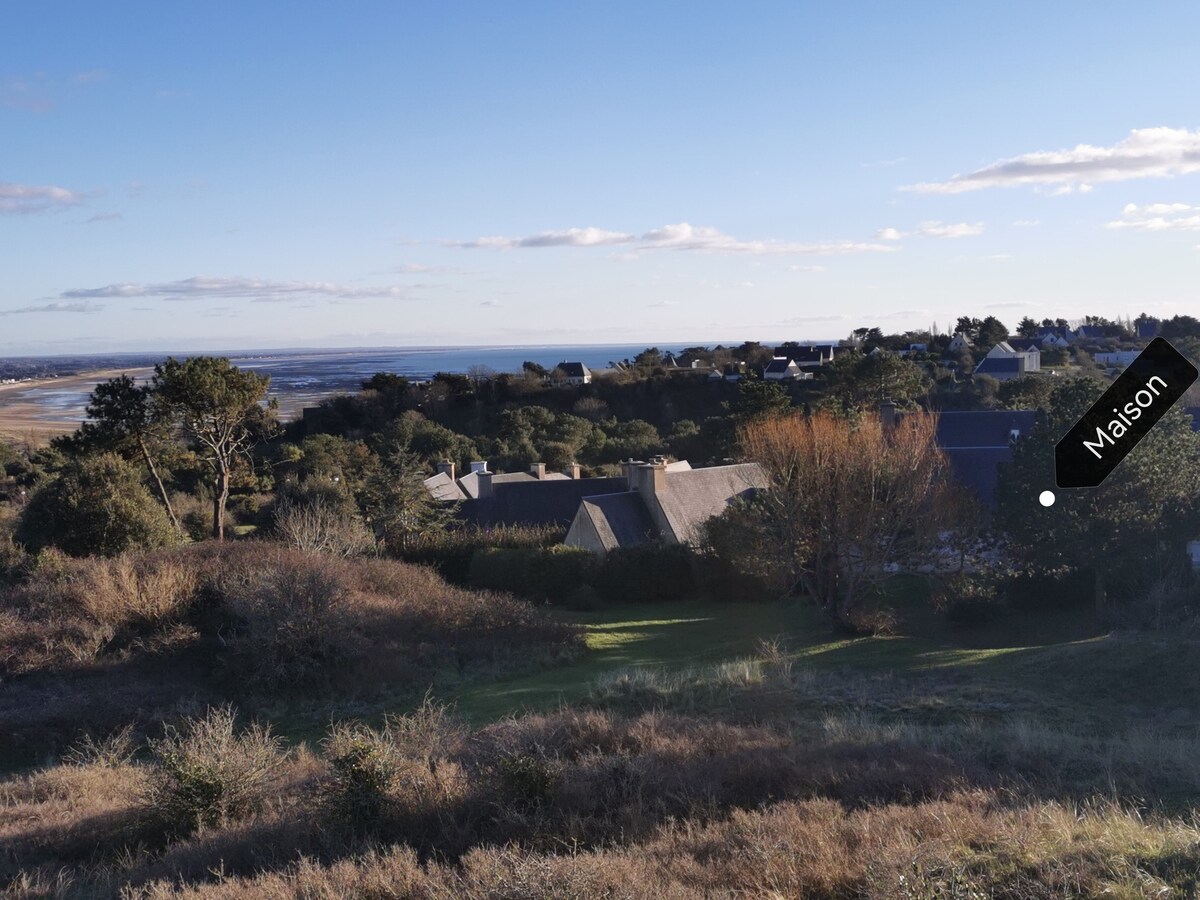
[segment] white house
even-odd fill
[[[949,343],[947,348],[948,352],[956,354],[972,348],[973,344],[969,338],[964,333],[956,333]]]
[[[552,374],[552,379],[558,383],[576,385],[591,384],[593,375],[589,368],[583,362],[568,362],[564,361],[557,366]]]
[[[793,380],[799,378],[802,374],[800,367],[795,361],[787,357],[774,357],[764,370],[763,375],[764,380]]]

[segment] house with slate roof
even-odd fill
[[[727,509],[738,500],[768,486],[767,475],[757,463],[751,463],[695,469],[669,465],[660,457],[647,462],[630,461],[625,464],[626,475],[621,491],[582,497],[565,540],[567,545],[588,549],[602,556],[613,550],[658,541],[670,544],[693,544],[701,538],[704,524]]]
[[[593,376],[589,368],[583,362],[571,362],[563,361],[552,372],[551,377],[556,383],[576,385],[583,385],[591,383]]]
[[[787,357],[774,357],[770,363],[763,369],[763,379],[768,380],[793,380],[803,377],[804,373],[795,361]]]
[[[974,374],[979,375],[987,374],[1002,381],[1018,378],[1026,374],[1040,371],[1040,349],[1025,350],[1021,351],[1017,350],[1007,341],[1001,341],[994,346],[974,370]]]
[[[1076,340],[1076,336],[1069,327],[1052,327],[1039,329],[1036,337],[1041,341],[1043,348],[1070,348]]]
[[[972,341],[964,334],[960,332],[955,334],[948,344],[946,352],[950,354],[956,355],[964,351],[970,350],[974,346]]]
[[[1039,414],[1033,410],[993,410],[989,411],[944,411],[939,414],[936,436],[937,445],[946,455],[959,482],[977,494],[984,507],[990,510],[994,505],[999,466],[1011,462],[1014,443],[1032,430]]]

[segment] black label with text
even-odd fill
[[[1056,485],[1061,488],[1097,487],[1102,482],[1192,385],[1200,374],[1195,366],[1164,339],[1159,336],[1137,357],[1081,419],[1057,444],[1055,450]]]

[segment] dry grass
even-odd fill
[[[736,813],[727,820],[698,827],[685,823],[666,827],[641,845],[579,852],[540,853],[513,847],[478,848],[454,865],[421,861],[412,848],[397,846],[326,864],[307,857],[280,870],[248,877],[211,877],[204,883],[149,882],[125,895],[130,897],[235,900],[246,898],[509,898],[689,898],[716,897],[1011,898],[1015,900],[1050,900],[1065,897],[1182,897],[1195,895],[1200,835],[1194,827],[1174,822],[1147,822],[1111,806],[1081,809],[1046,803],[1012,811],[997,805],[989,795],[972,793],[912,806],[889,806],[850,810],[823,800],[781,803],[768,809]],[[57,875],[29,876],[22,884],[45,885],[43,896],[53,896]]]
[[[583,644],[575,629],[549,621],[542,613],[514,599],[452,587],[430,569],[382,559],[340,559],[324,554],[311,554],[265,542],[243,542],[222,547],[213,544],[106,559],[72,559],[45,553],[24,583],[0,593],[0,678],[6,682],[0,697],[0,751],[59,748],[80,729],[103,730],[179,712],[191,697],[202,703],[288,696],[368,698],[382,690],[416,692],[447,674],[496,673],[554,663],[579,653]]]
[[[1200,886],[1200,830],[1191,819],[1141,812],[1118,800],[1049,800],[998,785],[986,770],[949,752],[905,742],[913,735],[869,736],[860,723],[797,738],[780,731],[656,712],[629,718],[598,710],[523,717],[469,732],[433,704],[391,722],[378,731],[350,723],[334,728],[320,758],[304,750],[271,758],[269,792],[256,788],[255,799],[188,831],[166,829],[135,800],[163,776],[163,763],[114,761],[58,767],[0,784],[0,880],[13,896],[97,896],[229,898],[256,897],[708,897],[712,896],[934,898],[970,897],[1191,896]],[[180,745],[190,753],[215,747],[196,727],[180,729]],[[231,723],[219,729],[221,747],[238,739]]]

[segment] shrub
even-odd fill
[[[202,484],[197,494],[172,494],[172,505],[187,536],[193,541],[198,542],[208,540],[212,535],[212,508],[211,489]],[[227,508],[224,521],[226,534],[232,533],[236,524],[231,512]]]
[[[643,546],[618,549],[609,553],[599,571],[595,583],[602,595],[611,602],[655,602],[665,600],[686,599],[694,596],[697,590],[693,569],[694,558],[692,552],[684,545],[648,544]]]
[[[498,526],[490,528],[460,528],[428,534],[404,547],[398,555],[406,561],[435,567],[442,576],[452,583],[462,585],[470,584],[469,571],[472,558],[479,549],[504,548],[515,549],[548,547],[561,543],[566,534],[563,528],[548,526]]]
[[[547,602],[562,602],[580,586],[593,580],[597,564],[595,556],[588,550],[559,545],[546,548],[516,549],[492,548],[479,550],[473,555],[469,571],[470,583],[476,587],[507,592]]]
[[[13,541],[11,533],[4,529],[0,533],[0,588],[14,584],[20,580],[25,571],[27,563],[27,558],[23,549]]]
[[[361,724],[335,726],[323,745],[324,753],[330,764],[330,774],[323,790],[323,804],[330,819],[339,826],[372,833],[379,827],[388,809],[391,794],[399,777],[400,760],[395,745],[375,731]]]
[[[143,485],[136,470],[113,453],[71,461],[57,477],[36,492],[22,513],[16,539],[33,551],[52,545],[74,556],[114,556],[129,549],[164,546],[175,541],[175,534],[163,508]]]
[[[983,622],[1002,607],[1002,599],[995,577],[987,573],[974,574],[962,572],[954,574],[940,580],[935,586],[931,599],[936,610],[946,616],[947,620],[959,624],[971,624]]]
[[[246,674],[253,681],[269,687],[309,685],[324,679],[351,655],[354,639],[349,602],[350,595],[344,570],[333,560],[283,553],[263,545],[256,554],[238,557],[223,566],[215,582],[226,610],[239,620],[231,642]]]
[[[346,511],[330,504],[321,498],[305,504],[286,500],[281,500],[274,510],[273,525],[276,536],[286,545],[307,552],[321,552],[343,557],[360,556],[375,550],[375,539],[356,511]]]
[[[283,758],[279,740],[271,734],[269,728],[253,724],[238,734],[232,707],[210,709],[204,717],[187,721],[182,729],[167,724],[162,738],[148,742],[151,758],[149,781],[143,803],[170,835],[187,835],[200,828],[223,824],[245,816],[259,809],[268,795],[272,779]]]
[[[448,758],[460,749],[466,731],[439,705],[427,699],[412,715],[388,717],[379,731],[358,723],[335,726],[322,746],[331,769],[321,790],[322,804],[327,816],[337,825],[355,832],[380,833],[388,831],[411,842],[427,841],[445,830],[442,820],[449,806],[461,799],[465,786],[459,767]]]
[[[507,753],[500,758],[497,768],[501,785],[507,800],[522,807],[535,807],[549,800],[561,776],[561,765],[541,752],[540,748],[532,752]]]

